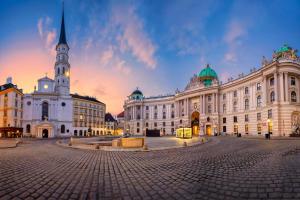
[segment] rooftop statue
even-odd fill
[[[272,55],[274,62],[275,60],[284,59],[292,60],[294,61],[299,60],[299,57],[297,55],[298,50],[292,48],[286,44],[284,44],[284,46],[280,48],[276,51],[273,52],[273,57]]]

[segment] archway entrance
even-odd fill
[[[206,125],[206,135],[211,136],[212,135],[211,126],[212,125]]]
[[[192,135],[198,136],[199,134],[199,114],[200,116],[199,112],[196,111],[192,113],[191,119]]]
[[[42,138],[48,138],[48,129],[43,129],[42,134]]]

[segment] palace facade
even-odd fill
[[[194,75],[183,91],[177,91],[172,95],[149,97],[145,97],[141,91],[137,88],[125,101],[124,106],[125,116],[124,131],[136,135],[145,135],[146,131],[155,129],[166,135],[174,134],[176,129],[182,127],[191,127],[194,135],[211,135],[223,133],[230,134],[240,133],[243,135],[261,135],[266,133],[270,133],[275,136],[288,136],[292,133],[299,130],[300,120],[300,59],[297,55],[297,50],[285,45],[273,53],[271,61],[263,58],[261,68],[251,70],[251,73],[247,75],[241,75],[235,80],[229,78],[228,82],[222,84],[218,79],[217,73],[208,65],[197,75]]]

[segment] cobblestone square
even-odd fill
[[[300,140],[268,140],[225,137],[213,137],[209,143],[190,147],[146,152],[113,152],[89,150],[82,150],[62,147],[56,144],[54,140],[47,140],[27,141],[16,148],[0,149],[0,199],[130,199],[300,199]]]

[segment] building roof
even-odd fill
[[[115,122],[116,121],[115,118],[110,114],[112,113],[106,113],[105,116],[105,122]]]
[[[138,88],[132,92],[132,95],[142,95],[143,97],[143,94]]]
[[[116,116],[119,118],[123,118],[124,116],[124,111],[123,111]]]
[[[72,98],[83,99],[84,100],[91,101],[104,104],[104,103],[98,100],[94,97],[86,96],[82,96],[76,93],[75,94],[71,94]]]
[[[49,78],[50,77],[45,76],[45,77],[39,79],[38,81],[50,81],[54,82],[54,80]]]
[[[67,43],[65,30],[64,15],[64,4],[63,6],[62,17],[61,24],[60,35],[58,45],[63,44],[69,45]]]
[[[17,85],[15,85],[11,83],[5,83],[7,84],[0,85],[0,92],[8,89],[13,88],[20,92],[21,93],[23,93],[22,90],[17,88]]]

